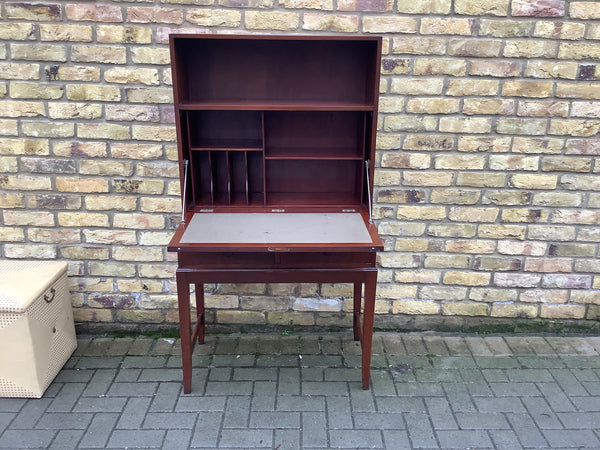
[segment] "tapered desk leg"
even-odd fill
[[[362,386],[363,390],[368,390],[370,383],[370,370],[371,362],[372,342],[374,318],[375,297],[377,281],[377,272],[371,272],[368,276],[365,286],[363,321],[362,334]]]
[[[354,282],[353,299],[353,336],[355,341],[360,341],[360,320],[361,316],[362,284],[361,282]]]
[[[191,393],[192,370],[192,363],[191,328],[190,305],[190,291],[189,284],[183,275],[176,274],[177,283],[180,330],[180,338],[182,354],[183,384],[185,394]]]
[[[204,344],[205,334],[205,317],[204,294],[204,283],[196,283],[195,286],[196,308],[197,312],[198,334],[198,344]]]

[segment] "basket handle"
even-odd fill
[[[54,300],[56,292],[56,291],[54,287],[50,289],[50,295],[46,294],[44,295],[44,299],[47,303],[51,303]]]

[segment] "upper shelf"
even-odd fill
[[[291,99],[289,100],[264,100],[246,99],[240,100],[206,99],[182,100],[177,107],[182,111],[207,110],[245,110],[268,111],[367,111],[372,111],[376,108],[373,104],[365,103],[342,101],[302,100]]]
[[[379,73],[378,50],[380,39],[376,37],[363,37],[359,39],[280,39],[239,37],[235,39],[208,37],[191,39],[185,35],[171,35],[172,60],[178,62],[173,77],[177,104],[184,108],[245,109],[353,109],[362,110],[376,107],[378,95],[378,85],[375,81]]]

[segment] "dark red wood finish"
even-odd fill
[[[203,287],[204,283],[289,283],[304,282],[323,283],[346,282],[354,285],[354,338],[362,342],[362,386],[368,390],[376,281],[376,252],[384,248],[370,217],[378,99],[381,38],[372,37],[263,36],[198,35],[177,34],[170,37],[177,133],[184,217],[167,249],[178,254],[177,281],[185,394],[191,391],[191,355],[196,340],[203,343],[205,326]],[[182,243],[181,238],[194,214],[218,214],[222,212],[285,212],[301,213],[309,212],[359,212],[372,241],[358,244],[336,242],[313,244],[288,242],[272,244],[231,243],[213,244],[204,242]],[[196,325],[192,329],[190,306],[190,283],[196,286]],[[364,311],[361,315],[361,292],[364,284]]]

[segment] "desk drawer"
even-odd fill
[[[269,268],[273,269],[282,268],[342,268],[375,267],[375,252],[179,252],[179,267],[203,269],[238,269],[242,268],[255,269]]]

